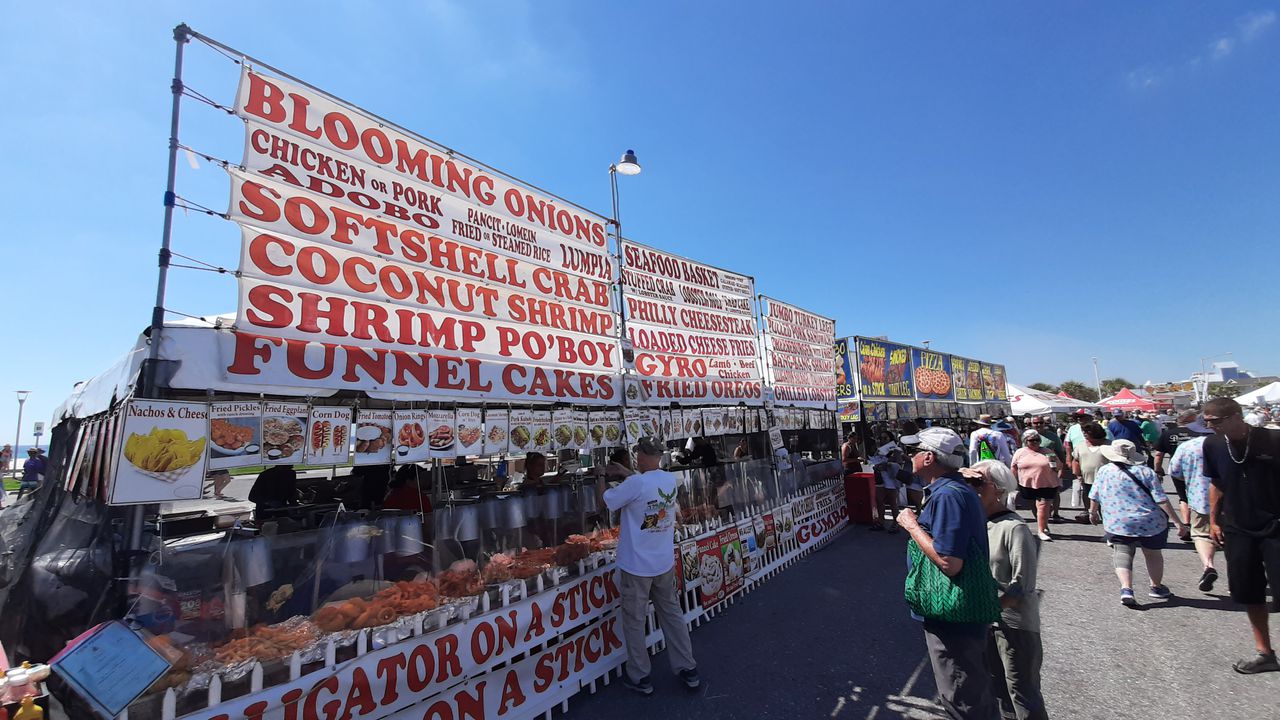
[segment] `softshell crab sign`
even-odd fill
[[[430,395],[603,404],[617,402],[618,318],[611,286],[616,270],[608,251],[603,218],[517,185],[502,176],[462,162],[413,137],[313,91],[245,69],[234,112],[247,122],[244,168],[230,170],[232,193],[228,216],[243,228],[236,334],[224,366],[229,380],[273,385],[391,391]]]

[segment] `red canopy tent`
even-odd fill
[[[1057,394],[1058,397],[1073,400],[1077,399],[1062,391]]]
[[[1109,409],[1120,409],[1128,411],[1155,411],[1157,407],[1156,403],[1151,399],[1140,396],[1126,388],[1112,396],[1101,400],[1098,404]]]

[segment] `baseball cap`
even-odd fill
[[[965,452],[964,443],[955,431],[944,427],[928,427],[915,435],[903,436],[899,441],[905,446],[916,447],[944,455],[960,455]]]
[[[664,454],[667,448],[663,442],[652,436],[646,436],[639,438],[635,447],[635,451],[640,454],[655,456],[660,456]]]

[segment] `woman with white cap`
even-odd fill
[[[1121,603],[1132,608],[1138,605],[1132,587],[1132,568],[1137,546],[1142,548],[1150,582],[1149,597],[1165,600],[1173,594],[1162,582],[1164,568],[1162,550],[1167,544],[1168,524],[1170,519],[1182,534],[1185,526],[1166,496],[1162,484],[1153,471],[1145,465],[1146,457],[1131,440],[1118,439],[1099,450],[1108,462],[1097,470],[1090,494],[1090,515],[1094,522],[1101,522],[1112,550],[1115,571],[1121,585]]]
[[[1028,428],[1022,435],[1024,446],[1013,454],[1011,468],[1018,481],[1020,498],[1034,502],[1039,540],[1048,542],[1053,540],[1048,531],[1048,520],[1061,487],[1061,480],[1050,453],[1041,447],[1042,439],[1038,430]]]

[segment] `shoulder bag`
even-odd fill
[[[907,603],[913,612],[927,619],[958,623],[975,623],[986,624],[996,622],[1001,616],[997,586],[990,572],[989,560],[983,556],[977,541],[971,539],[961,571],[954,577],[948,576],[929,559],[914,540],[908,541],[908,556],[911,564],[905,582],[904,595]]]

